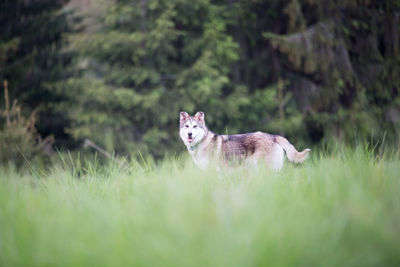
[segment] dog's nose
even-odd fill
[[[190,131],[188,134],[189,137],[192,137],[192,133]]]

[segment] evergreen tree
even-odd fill
[[[202,109],[213,115],[207,120],[211,125],[223,127],[223,118],[229,117],[238,118],[238,107],[244,98],[245,90],[241,87],[232,84],[229,75],[232,64],[239,58],[238,46],[227,32],[227,25],[229,21],[229,11],[226,6],[215,4],[207,0],[191,2],[187,1],[133,0],[129,1],[117,1],[109,6],[106,13],[101,19],[104,23],[101,31],[91,35],[80,44],[82,52],[89,62],[82,78],[72,79],[66,84],[60,84],[58,92],[69,90],[69,99],[59,108],[67,113],[72,122],[69,132],[78,140],[89,137],[110,151],[137,153],[151,153],[157,157],[164,155],[166,151],[176,150],[182,147],[178,139],[177,128],[179,111],[184,110],[191,112]]]
[[[159,158],[167,151],[177,151],[183,148],[178,136],[177,123],[179,111],[205,111],[207,124],[216,132],[233,133],[258,130],[295,137],[296,142],[321,144],[334,140],[349,142],[356,137],[380,137],[385,131],[392,142],[398,141],[400,120],[399,91],[399,78],[395,75],[399,70],[399,37],[398,16],[399,4],[395,1],[355,3],[351,1],[271,0],[240,1],[138,0],[110,1],[98,21],[101,30],[85,35],[77,35],[77,46],[81,56],[80,75],[59,83],[50,92],[64,100],[54,105],[54,109],[66,116],[70,123],[66,131],[78,141],[88,138],[109,150],[126,153],[150,153]]]
[[[67,12],[62,10],[68,0],[42,0],[36,1],[14,0],[3,0],[0,4],[0,80],[6,80],[10,83],[10,98],[18,98],[26,115],[35,109],[39,109],[37,127],[43,135],[55,134],[58,141],[68,138],[63,131],[65,120],[64,115],[53,113],[48,105],[58,101],[48,89],[52,84],[73,74],[69,68],[72,58],[71,52],[67,52],[65,34],[72,31]]]
[[[399,1],[367,2],[356,4],[352,1],[344,1],[336,3],[329,1],[320,2],[292,0],[285,7],[288,17],[288,28],[279,34],[265,31],[264,35],[280,55],[279,63],[282,67],[283,73],[292,85],[290,90],[293,92],[299,111],[305,114],[304,121],[313,142],[325,141],[336,139],[349,143],[354,137],[368,139],[375,137],[379,140],[387,133],[393,143],[399,136],[399,116],[394,114],[399,110],[400,90],[400,80],[392,74],[400,72],[400,59],[398,51],[399,41],[398,12],[400,8]]]

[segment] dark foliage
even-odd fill
[[[37,128],[45,134],[55,133],[56,141],[69,147],[88,138],[108,150],[126,154],[149,153],[158,158],[182,149],[177,132],[179,111],[184,110],[192,113],[199,110],[205,111],[208,126],[218,133],[235,133],[259,130],[287,136],[297,144],[325,144],[336,141],[351,144],[359,138],[375,142],[384,136],[389,143],[398,145],[400,126],[400,37],[400,1],[342,1],[286,0],[254,1],[120,0],[103,2],[89,28],[93,30],[72,35],[74,45],[62,50],[71,20],[66,20],[65,13],[59,11],[64,1],[6,1],[2,3],[1,25],[4,29],[0,42],[0,56],[1,78],[8,78],[16,89],[12,93],[20,98],[32,108],[40,106],[43,112]],[[70,65],[73,58],[78,64]]]

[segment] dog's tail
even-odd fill
[[[289,160],[289,161],[297,163],[300,163],[307,159],[308,155],[311,150],[307,148],[301,152],[298,152],[292,144],[285,138],[281,136],[275,136],[275,141],[284,149]]]

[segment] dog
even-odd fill
[[[221,167],[240,164],[249,164],[257,168],[259,163],[264,162],[271,170],[279,171],[283,167],[285,151],[287,157],[291,162],[300,163],[307,159],[308,155],[311,150],[308,148],[299,153],[292,144],[287,139],[281,136],[258,132],[230,135],[223,135],[215,134],[206,127],[204,112],[197,112],[194,116],[190,116],[187,112],[180,112],[180,137],[186,146],[194,161],[197,166],[202,169],[206,168],[211,164],[216,164],[217,169],[221,169]]]

